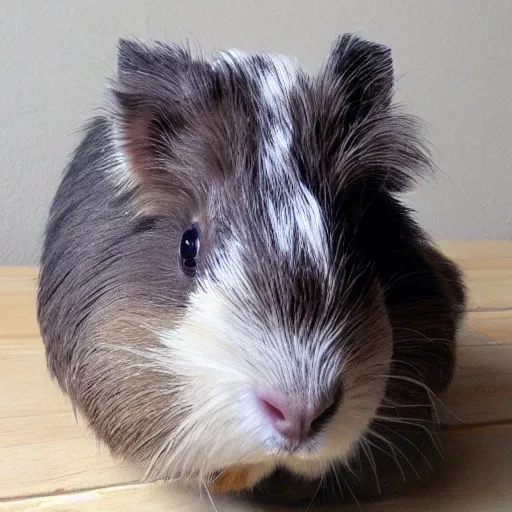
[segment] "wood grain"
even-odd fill
[[[468,308],[473,309],[499,309],[512,308],[512,295],[510,291],[512,287],[512,242],[506,241],[484,241],[476,242],[454,241],[443,241],[438,244],[445,254],[455,260],[463,271],[470,291]]]
[[[47,375],[43,348],[35,315],[35,297],[37,269],[29,267],[0,268],[0,461],[0,510],[19,511],[47,510],[52,511],[147,511],[174,510],[193,511],[214,510],[207,496],[189,495],[164,484],[139,484],[141,472],[112,459],[105,448],[99,445],[81,422],[77,422],[68,401]],[[512,246],[512,242],[448,242],[440,243],[441,248],[458,262],[465,273],[470,293],[470,312],[458,337],[458,363],[453,385],[443,398],[450,430],[444,434],[447,463],[447,470],[429,489],[416,491],[414,495],[374,505],[364,504],[364,511],[491,511],[512,510],[512,459]],[[217,510],[256,510],[239,503],[216,498]]]
[[[422,485],[410,495],[377,503],[361,503],[363,512],[430,512],[434,511],[461,512],[511,512],[512,451],[509,447],[512,436],[512,425],[477,428],[445,433],[444,440],[446,462],[440,474],[432,482]],[[203,512],[214,510],[206,495],[201,500],[196,496],[179,491],[168,485],[157,483],[150,484],[121,486],[60,495],[16,500],[0,503],[0,510],[7,512],[34,512],[44,510],[74,512],[99,511],[124,512],[166,512],[170,511]],[[217,511],[248,512],[291,512],[298,509],[289,509],[251,506],[230,500],[215,498]],[[360,512],[360,508],[356,505],[342,508],[347,512]],[[329,510],[341,510],[338,506]]]
[[[467,317],[457,337],[458,345],[481,345],[512,344],[512,309],[507,309],[498,311],[486,311],[470,312]]]
[[[444,422],[453,425],[462,423],[467,425],[508,421],[512,421],[512,345],[496,345],[461,346],[459,350],[457,367],[452,385],[442,398],[444,409],[443,413]]]
[[[96,489],[59,495],[16,500],[0,503],[0,512],[38,512],[42,511],[75,512],[101,512],[105,511],[124,512],[216,512],[206,492],[200,497],[196,494],[187,494],[174,488],[170,485],[158,483],[135,484]],[[227,498],[215,497],[215,506],[219,512],[288,512],[284,508],[257,507]]]
[[[0,465],[0,498],[23,495],[42,494],[65,490],[115,484],[135,480],[140,473],[124,467],[112,459],[105,448],[101,448],[82,423],[78,423],[67,400],[47,373],[42,342],[39,338],[0,338],[0,460],[10,463]]]
[[[16,336],[39,336],[39,329],[36,316],[36,305],[37,269],[32,267],[0,267],[0,338]]]

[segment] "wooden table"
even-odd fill
[[[198,511],[215,510],[208,498],[185,494],[161,483],[140,483],[138,471],[110,458],[105,448],[98,444],[84,426],[76,421],[68,402],[48,376],[35,316],[35,296],[36,268],[0,268],[0,511],[169,511]],[[441,248],[461,265],[470,288],[470,311],[460,338],[459,359],[455,382],[442,401],[461,421],[447,427],[443,435],[447,468],[434,485],[411,496],[363,506],[363,511],[461,511],[512,511],[512,242],[444,242]],[[257,510],[239,503],[215,499],[217,510]],[[350,511],[360,510],[355,506],[344,509]]]

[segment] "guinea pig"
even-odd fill
[[[38,317],[50,372],[97,436],[113,454],[144,468],[147,476],[209,491],[293,502],[331,494],[340,499],[346,482],[351,497],[382,495],[393,486],[383,482],[409,453],[421,453],[436,429],[435,398],[450,384],[455,358],[455,336],[465,309],[466,294],[461,270],[438,250],[402,197],[434,168],[419,122],[396,104],[393,57],[389,48],[350,34],[338,37],[320,71],[308,75],[294,59],[275,54],[226,51],[207,58],[183,46],[120,39],[116,77],[108,85],[104,107],[90,122],[64,174],[50,210],[41,261],[38,295]]]

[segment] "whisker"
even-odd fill
[[[341,472],[340,475],[344,481],[347,488],[350,493],[355,501],[360,511],[361,512],[363,512],[361,505],[356,496],[352,490],[350,486],[345,478]]]
[[[386,455],[391,457],[396,464],[405,482],[405,474],[398,460],[394,451],[390,453],[386,451],[382,448],[374,443],[365,436],[365,440],[368,444]],[[386,442],[391,448],[392,444],[392,443],[386,441]],[[370,429],[367,434],[373,434],[373,433]]]
[[[331,465],[332,472],[334,476],[338,486],[338,488],[341,494],[341,501],[345,500],[344,499],[344,496],[343,489],[339,480],[337,472],[335,466],[334,468],[332,464]]]
[[[426,463],[432,472],[434,472],[434,470],[432,466],[427,458],[421,449],[417,446],[409,439],[405,436],[399,433],[384,425],[381,425],[381,427],[385,428],[390,431],[391,431],[405,441],[415,449],[423,459]],[[436,440],[434,438],[432,443],[436,444]]]
[[[430,429],[426,426],[419,422],[424,420],[417,420],[414,418],[407,418],[403,419],[395,418],[391,418],[383,416],[375,416],[376,419],[381,422],[386,422],[390,423],[401,424],[418,428],[427,434],[435,447],[437,452],[442,456],[442,447],[440,443],[437,435]],[[401,435],[397,432],[393,431],[398,435],[409,441],[406,437]],[[380,425],[383,427],[392,430],[390,427],[386,427],[385,425]]]
[[[430,388],[424,383],[418,380],[408,376],[401,375],[383,374],[380,375],[375,375],[374,378],[392,379],[409,383],[419,387],[425,391],[432,402],[434,406],[434,414],[435,412],[437,422],[440,423],[439,417],[435,405],[435,401],[443,405],[442,402]]]
[[[439,407],[444,414],[449,416],[455,419],[458,423],[462,423],[462,419],[453,411],[446,406],[443,402],[427,385],[420,381],[411,377],[406,376],[394,375],[376,375],[373,377],[400,380],[416,385],[427,391],[428,397],[431,401],[434,412],[436,419],[436,424],[441,424],[438,408]]]
[[[361,447],[365,453],[366,457],[367,457],[376,479],[378,493],[381,494],[382,492],[380,481],[378,476],[376,464],[375,460],[374,455],[368,445],[368,441],[367,441],[366,437],[363,437]]]
[[[400,326],[395,328],[396,330],[410,332],[419,336],[423,339],[427,341],[443,341],[449,343],[453,342],[451,341],[453,340],[446,338],[432,338],[423,333],[422,332],[412,328],[408,327],[404,327]]]
[[[374,418],[383,421],[398,423],[406,425],[418,427],[427,428],[425,425],[428,425],[432,423],[432,421],[427,419],[410,417],[399,417],[389,416],[375,415]]]
[[[395,450],[401,455],[411,468],[419,479],[419,475],[410,460],[400,448],[396,444],[392,442],[388,439],[374,431],[370,431],[370,435],[372,435],[383,442],[385,442],[390,448],[394,456],[401,473],[403,481],[406,482],[406,476],[404,471],[398,461],[398,458],[395,453]]]
[[[305,512],[309,512],[321,488],[324,481],[324,475],[322,475],[318,486],[308,506],[305,511]]]
[[[380,407],[385,408],[397,408],[395,409],[402,408],[432,408],[434,407],[432,403],[428,403],[422,404],[424,403],[408,404],[399,404],[392,402],[390,399],[387,398],[383,399],[383,404],[382,403]],[[383,405],[384,403],[388,404],[390,405]]]
[[[210,492],[207,486],[205,484],[203,485],[206,491],[212,505],[215,512],[218,512],[218,510],[214,502]]]

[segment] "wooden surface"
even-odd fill
[[[207,496],[188,495],[162,483],[140,483],[140,472],[113,460],[81,423],[77,423],[69,403],[48,376],[35,316],[35,298],[36,268],[0,268],[0,510],[13,511],[188,511],[215,511]],[[448,411],[446,431],[443,435],[446,466],[434,485],[410,496],[379,503],[362,505],[364,512],[439,511],[459,512],[486,511],[512,511],[512,242],[446,242],[441,244],[442,249],[462,266],[470,291],[470,311],[459,338],[459,358],[455,381],[443,400]],[[215,498],[216,510],[265,511],[271,509],[257,508]],[[358,511],[359,507],[348,507],[347,511]]]

